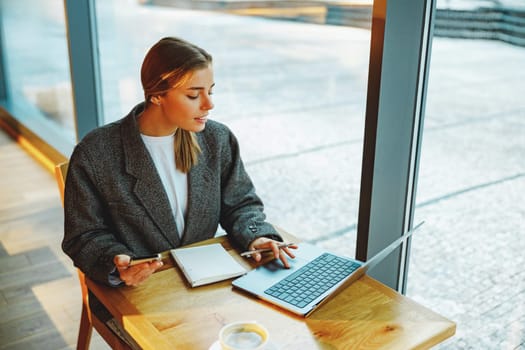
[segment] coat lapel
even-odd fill
[[[202,227],[207,227],[205,221],[210,219],[204,215],[205,214],[209,199],[205,190],[202,189],[210,188],[209,182],[213,181],[210,172],[205,162],[201,160],[190,171],[188,174],[188,206],[186,213],[184,231],[185,234],[182,237],[182,245],[192,243],[195,237],[190,237],[192,232],[198,232],[202,231]],[[190,233],[189,237],[186,233]]]
[[[134,193],[141,202],[149,215],[159,228],[162,235],[169,242],[171,246],[176,247],[180,246],[180,238],[167,196],[159,176],[152,160],[141,138],[136,121],[136,116],[140,111],[138,106],[124,121],[122,127],[122,138],[125,157],[126,169],[128,173],[136,178]]]
[[[208,163],[206,160],[209,155],[209,149],[200,134],[197,135],[202,152],[199,157],[199,161],[190,171],[188,175],[188,206],[185,218],[185,227],[184,234],[182,238],[182,245],[193,242],[194,237],[191,237],[191,233],[200,232],[201,231],[200,227],[206,227],[205,221],[210,219],[201,214],[206,212],[206,207],[209,206],[206,188],[214,188],[211,184],[213,181],[213,175],[207,165]],[[185,233],[190,233],[189,235]]]

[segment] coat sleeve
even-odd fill
[[[106,204],[102,199],[97,189],[97,176],[92,160],[78,145],[70,160],[66,181],[64,203],[64,237],[62,243],[62,249],[73,261],[76,267],[80,268],[87,276],[102,283],[109,284],[109,275],[114,269],[113,259],[115,255],[120,254],[132,255],[131,251],[124,245],[118,242],[115,236],[109,229]]]
[[[281,237],[273,226],[267,222],[262,201],[256,193],[255,188],[250,178],[245,169],[240,156],[240,152],[238,142],[233,133],[228,132],[228,145],[222,150],[221,189],[221,225],[225,230],[242,249],[247,249],[249,244],[256,238],[263,236],[282,241]]]

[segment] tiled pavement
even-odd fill
[[[457,322],[457,335],[442,348],[449,349],[525,349],[525,274],[523,268],[525,260],[525,203],[522,198],[525,188],[525,101],[522,93],[525,89],[525,72],[522,68],[525,58],[525,49],[498,42],[458,40],[436,38],[434,42],[427,105],[416,214],[416,222],[425,219],[427,227],[413,239],[408,295]]]

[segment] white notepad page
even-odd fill
[[[183,272],[191,286],[194,287],[219,281],[239,276],[244,274],[248,271],[238,262],[224,249],[220,243],[193,247],[173,249],[170,252],[176,262]]]

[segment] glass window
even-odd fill
[[[68,54],[65,25],[64,4],[62,0],[17,0],[17,1],[1,1],[1,22],[3,26],[3,50],[8,100],[5,108],[26,126],[55,148],[67,154],[75,141],[75,131]]]
[[[361,166],[363,131],[370,45],[370,22],[371,6],[358,8],[365,20],[341,25],[345,7],[320,6],[315,9],[296,8],[290,9],[277,8],[251,9],[249,13],[260,13],[274,18],[233,15],[237,13],[247,14],[247,10],[226,8],[186,9],[121,0],[117,1],[97,1],[97,12],[105,123],[121,118],[143,99],[139,72],[143,57],[150,46],[164,36],[178,36],[203,47],[213,55],[216,86],[214,90],[215,107],[210,117],[228,125],[239,139],[243,159],[260,195],[265,203],[268,220],[304,240],[315,242],[350,256],[354,256]]]
[[[525,110],[523,100],[525,88],[525,47],[495,40],[475,40],[466,30],[460,35],[468,37],[460,39],[439,36],[434,38],[428,90],[426,114],[415,215],[415,223],[425,219],[424,227],[414,235],[412,243],[407,295],[456,322],[458,331],[455,336],[443,344],[439,349],[517,349],[523,346],[525,339],[524,307],[525,303],[525,279],[523,273],[525,242],[525,204],[522,197],[525,192]],[[436,34],[443,34],[454,35],[454,22],[437,22]],[[438,19],[450,3],[443,0],[438,6]],[[478,36],[489,27],[472,28],[472,36]],[[465,9],[448,8],[450,17]],[[472,8],[471,16],[481,14]],[[463,19],[470,14],[462,12]],[[495,31],[490,37],[498,37]]]

